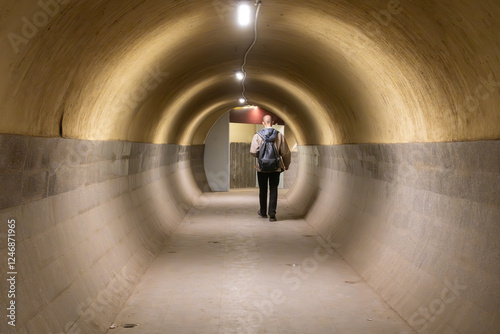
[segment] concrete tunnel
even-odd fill
[[[130,0],[126,1],[5,0],[0,3],[1,54],[0,59],[0,221],[2,333],[474,333],[500,333],[500,3],[495,0],[467,1],[355,0],[263,0],[257,20],[258,37],[245,65],[247,101],[280,116],[298,140],[297,175],[294,185],[280,197],[277,225],[256,218],[257,200],[255,189],[238,192],[208,193],[204,164],[204,142],[214,122],[240,103],[241,87],[234,77],[255,34],[252,27],[239,27],[235,20],[237,1]],[[201,249],[199,256],[215,247],[226,247],[217,255],[223,263],[232,255],[227,243],[238,246],[238,234],[255,240],[254,249],[276,249],[276,256],[297,255],[274,271],[285,272],[287,264],[303,266],[317,240],[323,240],[337,261],[357,275],[355,279],[323,274],[312,295],[330,300],[316,305],[301,294],[302,308],[291,316],[282,305],[272,305],[272,315],[260,327],[237,322],[229,316],[210,327],[204,322],[167,329],[158,322],[155,331],[144,320],[132,329],[117,317],[140,291],[136,288],[156,278],[166,283],[178,271],[202,267],[195,262],[151,270],[159,255],[181,256],[191,248]],[[360,288],[372,293],[390,316],[356,299]],[[211,216],[211,223],[187,226],[193,214]],[[184,284],[183,296],[169,307],[174,311],[195,287]],[[169,295],[155,288],[139,304],[145,307],[155,295]],[[251,264],[259,281],[268,274],[257,266],[267,258]],[[330,313],[332,324],[320,327],[320,314]],[[185,248],[169,254],[174,237]],[[179,322],[191,312],[188,306],[177,313]],[[296,230],[315,236],[308,241],[294,234]],[[196,282],[216,290],[201,274]],[[340,303],[352,308],[345,315],[341,307],[329,312]],[[236,288],[243,303],[245,284]],[[241,307],[243,319],[254,309]],[[185,234],[191,228],[208,236]],[[288,252],[278,251],[285,239]],[[131,312],[126,320],[138,323]],[[218,269],[204,267],[207,275]],[[207,240],[216,240],[219,245],[207,245]],[[330,270],[325,261],[320,270]]]

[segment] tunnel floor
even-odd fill
[[[343,333],[350,334],[363,333],[404,334],[413,332],[409,327],[330,246],[320,239],[304,219],[298,218],[284,197],[285,192],[281,190],[276,223],[257,217],[257,189],[247,189],[222,193],[206,194],[208,204],[201,209],[191,210],[173,234],[168,244],[154,261],[115,320],[116,329],[109,329],[106,333],[281,333]],[[127,324],[138,324],[133,328],[123,328]]]

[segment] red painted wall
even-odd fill
[[[235,123],[257,124],[261,124],[264,116],[268,114],[272,116],[274,124],[285,125],[284,121],[276,115],[262,108],[258,107],[253,107],[249,108],[235,108],[230,111],[230,122]]]

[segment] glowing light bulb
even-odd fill
[[[243,104],[247,101],[243,98],[240,98],[239,101],[242,105]]]
[[[242,71],[238,71],[237,73],[236,71],[236,78],[241,81],[242,80],[244,79],[244,73]]]
[[[238,6],[238,23],[242,26],[247,26],[250,24],[251,20],[251,8],[249,4],[243,3]]]

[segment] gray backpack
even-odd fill
[[[259,150],[258,161],[260,171],[269,172],[273,172],[277,171],[280,167],[279,160],[279,155],[276,149],[275,140],[278,134],[278,131],[272,128],[265,128],[257,132],[257,133],[264,141],[262,145]]]

